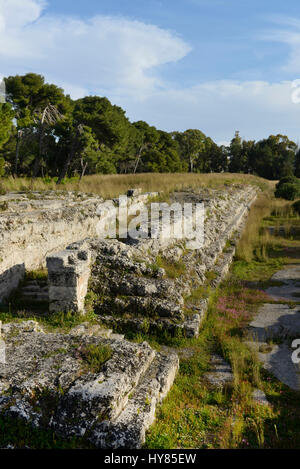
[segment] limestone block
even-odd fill
[[[68,311],[84,312],[84,302],[87,291],[90,269],[91,255],[89,251],[85,250],[65,250],[53,255],[47,257],[48,278],[49,288],[49,308],[51,312]]]

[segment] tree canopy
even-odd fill
[[[225,171],[256,174],[269,179],[277,179],[294,174],[300,177],[300,151],[295,143],[284,135],[272,135],[258,142],[243,140],[237,130],[229,146],[219,145],[198,129],[188,129],[184,131],[165,132],[143,121],[131,122],[122,108],[112,104],[106,97],[88,96],[74,101],[62,89],[54,84],[46,83],[43,76],[35,73],[5,77],[6,93],[6,103],[0,103],[0,175],[56,177],[58,182],[69,176],[100,173],[173,172],[221,172]]]

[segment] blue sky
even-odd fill
[[[75,98],[90,94],[106,95],[114,104],[122,106],[131,120],[144,120],[165,130],[184,130],[188,128],[199,128],[218,142],[229,142],[236,129],[247,139],[258,139],[277,133],[287,134],[296,141],[300,140],[300,104],[292,101],[293,81],[300,78],[300,3],[295,0],[259,0],[85,0],[0,0],[0,75],[31,72],[43,73],[47,80],[59,84]]]

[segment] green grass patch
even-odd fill
[[[89,322],[92,324],[97,324],[97,316],[92,312],[83,315],[75,312],[60,312],[48,314],[40,313],[41,314],[20,310],[14,311],[9,305],[7,306],[2,305],[0,311],[0,319],[3,323],[16,322],[22,322],[28,320],[34,320],[41,324],[49,332],[57,331],[60,332],[65,333],[69,332],[72,328],[85,322]]]
[[[45,269],[39,269],[41,270],[30,271],[26,271],[25,277],[24,281],[35,281],[33,280],[40,281],[47,281],[48,277],[48,271]]]
[[[231,270],[233,277],[239,280],[250,281],[269,280],[272,275],[283,267],[283,260],[279,258],[277,259],[269,259],[266,261],[257,261],[253,260],[249,262],[242,260],[238,260],[233,263]]]
[[[100,345],[91,344],[87,346],[81,351],[81,355],[89,370],[94,373],[98,373],[102,370],[104,363],[110,359],[112,355],[112,348],[108,345],[104,345],[100,344]]]
[[[167,278],[178,278],[186,272],[186,267],[183,261],[179,260],[180,261],[170,261],[161,256],[157,256],[155,265],[159,268],[163,268],[165,270]]]

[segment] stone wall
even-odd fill
[[[189,337],[197,336],[207,307],[207,298],[199,296],[194,302],[192,293],[200,287],[216,286],[227,273],[235,251],[235,244],[242,232],[249,208],[256,197],[256,190],[251,187],[233,186],[225,190],[206,190],[178,192],[172,196],[174,202],[204,202],[206,213],[204,243],[201,249],[187,249],[186,241],[163,238],[131,240],[99,239],[95,236],[99,219],[108,220],[112,214],[106,211],[101,198],[72,193],[20,194],[8,194],[4,200],[8,202],[8,210],[0,214],[0,298],[5,298],[24,276],[25,269],[35,269],[47,265],[48,275],[50,312],[71,310],[84,313],[86,308],[93,308],[99,318],[93,323],[82,323],[67,333],[49,332],[35,321],[16,322],[0,325],[0,412],[6,416],[20,419],[37,428],[51,430],[64,438],[79,437],[89,441],[95,448],[141,448],[145,439],[145,432],[154,421],[156,407],[167,394],[174,380],[179,364],[178,356],[173,353],[157,352],[146,343],[128,342],[118,330],[128,327],[145,332],[153,331],[175,333],[179,331]],[[96,347],[110,351],[107,360],[96,369],[91,368],[88,353]],[[142,204],[155,194],[132,192],[130,203]],[[1,348],[4,343],[6,352],[1,357]]]
[[[87,237],[95,237],[97,224],[101,218],[105,218],[108,214],[101,214],[101,205],[104,201],[101,197],[75,192],[50,192],[11,193],[0,197],[0,209],[5,206],[5,210],[0,213],[0,302],[5,300],[23,278],[26,270],[35,270],[46,266],[46,257],[58,251],[65,249],[69,244]],[[129,194],[129,204],[141,202],[156,194],[142,194],[138,191],[134,191]]]
[[[200,286],[217,285],[227,273],[235,251],[234,245],[242,231],[249,209],[256,196],[256,190],[251,187],[243,187],[237,186],[223,191],[203,190],[197,192],[175,193],[172,201],[200,203],[204,201],[206,212],[204,244],[202,248],[190,250],[186,248],[185,240],[166,239],[114,240],[89,239],[69,246],[67,250],[60,254],[62,266],[68,251],[76,256],[83,251],[91,252],[92,263],[90,285],[90,291],[92,298],[92,307],[104,324],[117,328],[132,327],[142,330],[149,329],[167,330],[171,333],[179,329],[188,337],[197,336],[207,305],[207,297],[199,298],[196,303],[189,299],[192,292]],[[69,290],[62,275],[61,285],[56,284],[56,288],[60,287],[59,302],[55,294],[56,290],[52,288],[50,276],[50,308],[54,311],[70,309]],[[181,265],[181,275],[168,276],[168,265],[172,266]],[[78,301],[77,294],[74,289],[74,310],[82,310],[82,298]],[[157,256],[164,259],[167,268],[157,265]],[[67,289],[64,296],[63,288]],[[231,244],[226,246],[229,240]]]

